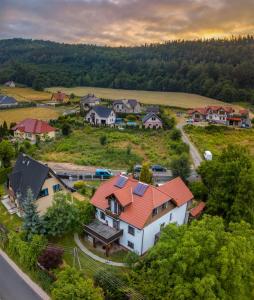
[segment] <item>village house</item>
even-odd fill
[[[54,139],[56,135],[56,129],[48,124],[47,122],[41,120],[33,119],[26,119],[16,124],[12,129],[14,132],[14,137],[22,140],[26,139],[34,143],[39,139],[39,140],[44,141],[48,139]]]
[[[101,243],[105,249],[107,255],[114,243],[119,244],[125,248],[142,255],[157,242],[162,229],[169,223],[177,223],[179,226],[188,222],[188,210],[192,202],[193,196],[191,192],[180,177],[176,178],[158,187],[146,184],[127,176],[119,175],[101,184],[92,198],[91,202],[96,208],[95,220],[89,224],[85,226],[84,230],[88,239],[92,241],[94,246]]]
[[[116,116],[115,112],[111,109],[104,106],[94,106],[94,107],[90,109],[85,118],[85,120],[89,123],[93,125],[104,126],[112,126],[114,125],[116,120]]]
[[[133,99],[119,99],[121,100],[117,100],[113,101],[113,108],[116,113],[132,113],[137,114],[141,113],[141,106],[139,102],[137,100]]]
[[[52,94],[51,98],[51,102],[52,101],[59,103],[64,103],[69,102],[70,98],[69,96],[64,93],[60,91],[56,91],[58,92]]]
[[[14,81],[7,81],[4,85],[8,87],[15,88],[15,86],[16,86]]]
[[[160,113],[160,109],[159,106],[153,106],[149,105],[148,107],[147,105],[146,111],[147,115],[148,113],[152,113],[159,114]]]
[[[91,108],[95,106],[100,105],[101,101],[101,99],[97,97],[93,94],[87,94],[86,96],[82,97],[81,96],[80,103],[80,112],[83,113],[87,111]]]
[[[143,125],[145,128],[158,129],[163,127],[163,124],[161,119],[154,113],[148,113],[142,120]]]
[[[22,215],[22,205],[26,198],[28,189],[31,189],[35,202],[39,214],[44,214],[47,210],[53,203],[53,197],[55,193],[59,191],[68,192],[73,191],[67,187],[63,181],[56,175],[54,171],[47,166],[35,160],[29,156],[25,154],[21,153],[18,157],[14,167],[11,173],[8,177],[7,185],[9,198],[12,204],[15,205],[19,214]]]
[[[250,127],[251,126],[251,122],[249,116],[249,111],[247,110],[240,110],[237,112],[233,107],[227,106],[208,106],[206,107],[200,108],[196,108],[188,111],[188,115],[195,121],[205,121],[232,126],[236,126],[240,127],[244,124]]]
[[[11,97],[4,95],[0,95],[0,109],[3,108],[7,108],[16,107],[18,104],[17,100],[12,97]]]

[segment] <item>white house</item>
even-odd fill
[[[14,88],[15,86],[15,82],[13,81],[7,81],[4,85],[8,87]]]
[[[113,101],[113,109],[118,113],[132,113],[137,114],[141,113],[141,106],[139,102],[137,100],[133,99],[121,99]]]
[[[142,120],[143,126],[146,128],[158,129],[163,127],[163,125],[162,121],[155,113],[151,112],[144,116],[144,118]]]
[[[113,243],[117,243],[130,250],[142,255],[157,242],[161,231],[167,224],[175,222],[180,226],[188,221],[188,208],[192,202],[193,196],[191,192],[185,184],[179,177],[172,180],[159,187],[143,183],[130,177],[119,175],[103,183],[98,189],[90,201],[96,207],[96,219],[91,223],[85,226],[85,232],[89,239],[93,241],[94,247],[98,242],[104,245],[107,255]]]
[[[85,118],[86,121],[93,125],[99,125],[111,126],[115,124],[116,116],[115,112],[111,109],[104,106],[94,106],[94,107],[90,109]]]

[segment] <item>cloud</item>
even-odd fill
[[[253,16],[254,6],[253,0],[166,0],[0,0],[0,38],[8,38],[17,37],[52,40],[61,42],[76,43],[87,43],[105,45],[137,45],[142,43],[161,42],[171,39],[188,39],[229,36],[236,34],[250,34],[254,32],[254,20]]]

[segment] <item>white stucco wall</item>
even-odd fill
[[[86,121],[90,123],[92,123],[91,116],[94,112],[95,116],[95,125],[101,125],[103,119],[104,120],[105,120],[106,125],[112,125],[114,124],[116,119],[116,115],[114,111],[113,110],[108,118],[101,118],[94,110],[90,110],[87,114],[85,118]]]

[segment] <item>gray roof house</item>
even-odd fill
[[[7,184],[9,197],[12,203],[15,204],[20,213],[22,214],[22,209],[23,203],[26,198],[28,189],[31,189],[39,213],[45,213],[48,207],[52,205],[54,193],[61,191],[72,191],[55,173],[55,172],[46,165],[45,165],[25,154],[21,153],[18,157],[14,167],[12,171],[8,176],[8,180]]]
[[[156,129],[162,128],[163,126],[162,120],[154,113],[151,112],[144,116],[142,120],[143,125],[145,128]]]
[[[90,109],[85,118],[86,121],[91,124],[101,126],[101,125],[108,126],[112,126],[115,124],[116,116],[115,111],[110,108],[103,106],[95,106]]]
[[[141,113],[141,106],[139,102],[137,100],[133,99],[121,99],[113,101],[113,108],[115,112],[120,113],[134,113],[138,114]]]
[[[101,99],[97,97],[93,94],[88,94],[85,96],[81,97],[80,102],[80,109],[81,113],[85,113],[84,112],[89,110],[92,107],[100,104],[101,103]]]
[[[11,97],[4,95],[0,95],[0,109],[3,108],[13,107],[18,105],[18,104],[17,100],[12,97]]]
[[[152,113],[159,114],[160,113],[160,109],[159,106],[155,105],[157,106],[153,106],[149,105],[146,109],[147,114],[148,113]]]

